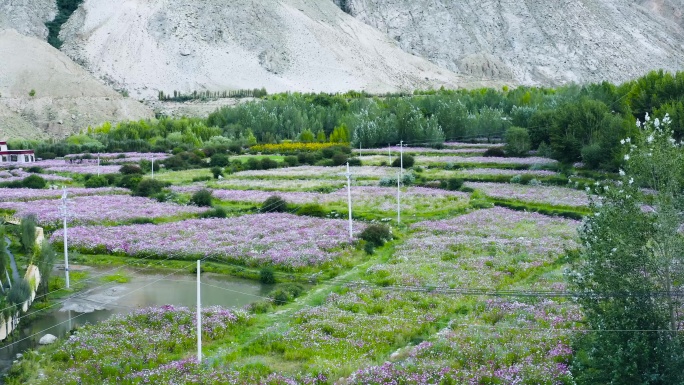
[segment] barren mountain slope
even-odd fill
[[[264,87],[270,92],[291,91],[346,91],[352,89],[378,92],[442,86],[457,87],[467,81],[425,60],[403,52],[395,42],[376,30],[342,12],[330,0],[209,0],[198,2],[178,0],[86,0],[63,27],[60,37],[65,41],[63,51],[97,75],[119,87],[128,89],[133,96],[156,97],[158,90],[173,91],[248,89]]]
[[[17,119],[29,122],[51,136],[61,136],[107,121],[114,121],[152,117],[151,110],[135,100],[124,98],[113,90],[102,84],[65,55],[43,41],[22,35],[13,30],[0,31],[0,103],[4,107],[0,112],[0,125],[0,132],[8,133],[17,132],[17,127],[23,125]]]
[[[512,79],[525,84],[557,84],[571,81],[584,82],[609,80],[617,82],[640,76],[652,69],[680,70],[684,68],[684,31],[681,25],[682,0],[491,0],[483,1],[419,0],[333,0],[352,15],[392,37],[407,51],[426,58],[434,63],[459,73]]]
[[[47,39],[48,31],[44,23],[53,20],[57,12],[56,0],[0,0],[0,30],[5,29],[15,29],[24,35],[36,37],[43,39]]]

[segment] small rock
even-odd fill
[[[59,119],[58,124],[62,125],[60,124],[63,124],[63,122],[64,121],[60,120]]]
[[[53,343],[56,342],[57,338],[57,337],[51,334],[46,334],[39,340],[39,344],[42,345],[48,345]]]
[[[23,354],[19,353],[16,354],[16,359],[18,359],[18,360],[22,358],[23,358]]]

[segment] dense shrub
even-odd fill
[[[227,217],[227,213],[225,209],[221,207],[217,207],[215,208],[207,211],[201,214],[200,215],[201,218],[225,218]]]
[[[137,174],[143,174],[143,171],[141,167],[137,165],[130,164],[126,164],[121,167],[119,172],[122,174],[126,175]]]
[[[447,181],[447,189],[453,191],[458,190],[463,186],[464,182],[464,180],[460,178],[449,178]]]
[[[145,178],[140,181],[137,186],[134,192],[134,195],[139,196],[150,197],[154,195],[159,194],[169,184],[153,179],[149,179]]]
[[[120,179],[116,182],[117,187],[121,187],[126,188],[133,190],[135,190],[142,179],[142,175],[132,174],[134,175],[125,175]]]
[[[316,203],[307,203],[298,208],[296,212],[297,215],[307,216],[320,217],[324,217],[326,213],[324,209],[320,204]]]
[[[88,179],[85,183],[84,186],[87,188],[96,188],[105,187],[109,185],[109,183],[108,179],[104,176],[100,175],[101,176],[93,176]]]
[[[191,198],[191,202],[196,205],[202,207],[210,207],[212,203],[212,192],[206,189],[202,189],[197,191],[193,194]]]
[[[270,158],[266,157],[261,159],[261,169],[267,170],[270,169],[278,168],[278,162]]]
[[[27,169],[27,172],[34,173],[43,173],[44,171],[41,167],[37,166],[32,166]]]
[[[415,160],[413,156],[404,153],[403,158],[403,167],[406,168],[410,168],[414,166]],[[394,159],[392,163],[392,167],[401,167],[402,163],[402,161],[401,157],[396,157],[398,158]]]
[[[504,157],[506,156],[505,152],[502,148],[496,147],[491,147],[493,148],[489,148],[484,152],[483,156],[488,157]]]
[[[343,153],[339,152],[333,155],[331,159],[332,159],[332,163],[334,166],[338,166],[346,164],[348,159],[347,155]]]
[[[289,167],[295,167],[299,165],[299,161],[297,157],[298,156],[287,156],[285,157],[284,158],[284,163]]]
[[[268,212],[286,212],[288,204],[284,199],[279,196],[275,195],[266,199],[263,203],[260,211],[265,213]]]
[[[362,162],[361,159],[357,158],[349,158],[348,161],[349,165],[352,166],[362,166]]]
[[[213,175],[214,179],[218,179],[221,176],[223,176],[223,170],[222,168],[218,166],[215,166],[211,168],[211,171]]]
[[[37,175],[31,175],[23,179],[22,183],[23,187],[33,189],[42,189],[46,187],[47,182],[41,177]]]
[[[274,284],[276,281],[274,269],[271,267],[265,267],[260,270],[260,274],[259,279],[261,283],[266,284]]]
[[[216,153],[211,156],[210,165],[210,166],[215,167],[224,167],[229,165],[230,161],[228,156],[224,154],[220,153]]]
[[[375,246],[379,247],[383,245],[387,241],[392,240],[392,235],[388,227],[384,225],[380,224],[371,224],[364,229],[361,233],[359,237],[369,243]]]

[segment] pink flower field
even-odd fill
[[[137,197],[126,195],[95,195],[93,196],[79,196],[69,200],[70,223],[91,224],[98,224],[106,222],[122,222],[129,221],[135,218],[154,218],[179,216],[197,214],[207,209],[194,206],[183,206],[171,203],[161,203],[149,198]],[[19,217],[31,214],[37,215],[40,223],[56,225],[63,219],[59,211],[60,200],[37,200],[26,202],[0,202],[0,208],[14,210]]]
[[[250,266],[270,264],[297,269],[309,266],[317,266],[329,263],[348,252],[352,242],[349,238],[346,220],[315,218],[276,213],[249,215],[226,219],[196,219],[156,225],[149,224],[111,227],[93,226],[76,227],[69,230],[70,245],[81,250],[124,254],[134,256],[172,257],[190,259],[201,257],[209,257],[224,261],[240,262]],[[56,231],[51,240],[61,242],[62,231]],[[357,224],[355,228],[357,232],[363,230],[363,225]]]
[[[60,199],[63,192],[61,189],[27,189],[23,188],[19,189],[9,188],[0,188],[0,201],[4,202],[13,201],[28,201],[48,199]],[[106,187],[104,188],[69,188],[68,191],[69,196],[111,195],[125,195],[129,194],[129,190],[121,188]]]

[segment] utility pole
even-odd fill
[[[404,140],[400,141],[400,177],[403,178],[403,141]]]
[[[151,178],[154,179],[154,155],[152,155],[151,166]]]
[[[65,278],[66,288],[69,289],[70,287],[69,271],[68,254],[68,245],[67,228],[68,206],[68,193],[66,187],[63,187],[63,194],[61,198],[62,202],[60,206],[60,211],[63,217],[63,225],[64,235],[63,239],[64,243],[65,274]]]
[[[351,175],[352,175],[350,171],[349,163],[347,163],[347,172],[346,172],[348,193],[348,205],[349,227],[349,235],[350,239],[354,237],[352,233],[353,229],[352,218],[352,210],[351,189]]]
[[[391,151],[391,146],[392,145],[388,144],[388,150],[389,162],[389,166],[393,165],[392,164]]]
[[[100,153],[98,153],[97,162],[97,175],[99,178],[100,174]]]
[[[400,194],[400,190],[401,180],[398,174],[397,187],[397,224],[400,224],[401,222],[401,213]]]
[[[202,363],[202,343],[201,336],[202,338],[201,311],[201,291],[200,287],[201,283],[200,278],[200,266],[201,260],[197,260],[197,321],[197,357],[198,363]]]

